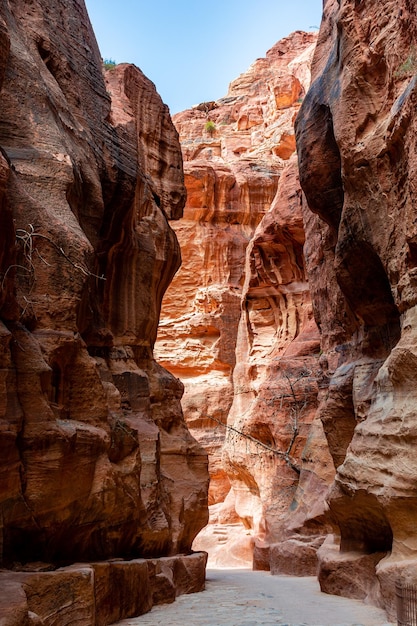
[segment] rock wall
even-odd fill
[[[227,496],[230,490],[230,479],[222,465],[221,452],[225,437],[225,426],[234,395],[233,372],[236,361],[235,352],[245,278],[245,256],[247,247],[264,215],[269,211],[277,190],[279,179],[295,149],[294,120],[309,84],[309,67],[316,37],[313,33],[296,32],[278,43],[231,84],[227,96],[215,102],[206,102],[174,116],[174,123],[179,132],[184,161],[187,200],[183,219],[173,225],[182,249],[182,266],[164,297],[157,343],[155,349],[158,360],[184,382],[183,408],[186,420],[193,433],[209,452],[211,478],[209,496],[213,521],[238,522],[233,503],[216,508]],[[226,560],[234,563],[233,550],[229,541]],[[244,558],[252,558],[252,549],[247,545]],[[237,563],[244,550],[241,545],[236,552]],[[225,558],[226,552],[222,543],[221,555]]]
[[[83,1],[3,2],[0,12],[0,78],[2,82],[0,116],[0,286],[0,565],[17,567],[35,561],[58,565],[94,559],[148,557],[189,553],[193,539],[207,521],[207,456],[186,428],[180,407],[183,384],[154,361],[153,353],[162,296],[180,263],[179,243],[167,220],[181,218],[185,197],[181,154],[176,130],[152,83],[136,68],[127,64],[110,71],[104,81],[100,56]]]
[[[417,579],[416,526],[416,458],[414,446],[417,425],[415,389],[416,337],[416,213],[415,209],[416,127],[417,19],[414,5],[407,0],[380,4],[347,0],[327,0],[313,67],[313,81],[297,120],[297,141],[301,182],[309,207],[305,214],[307,244],[305,250],[316,319],[322,334],[322,367],[329,384],[322,395],[319,412],[337,472],[328,500],[335,537],[320,550],[320,580],[323,590],[381,602],[394,617],[395,579]]]
[[[316,553],[326,534],[324,495],[334,475],[334,466],[328,451],[320,421],[316,419],[318,389],[321,383],[320,366],[320,338],[313,316],[303,254],[304,238],[301,191],[298,178],[297,160],[293,157],[281,176],[277,195],[270,210],[260,223],[247,249],[245,275],[234,375],[234,399],[228,419],[229,428],[224,448],[223,460],[232,482],[235,508],[254,538],[254,569],[270,569],[274,573],[314,575],[317,565]]]

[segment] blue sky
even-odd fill
[[[118,62],[131,62],[138,66],[155,84],[164,102],[169,105],[172,114],[204,101],[218,99],[226,94],[230,82],[249,67],[256,58],[262,57],[275,42],[296,30],[313,30],[319,27],[322,13],[322,0],[214,0],[208,2],[197,0],[117,0],[86,0],[86,4],[103,58],[110,58]]]

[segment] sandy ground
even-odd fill
[[[119,622],[119,626],[278,626],[391,626],[384,611],[357,601],[321,593],[317,580],[313,577],[302,578],[282,576],[272,576],[267,572],[255,572],[248,570],[207,570],[206,590],[200,593],[181,596],[173,604],[155,607],[149,614]]]

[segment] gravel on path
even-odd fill
[[[321,593],[316,577],[271,576],[268,572],[244,570],[207,570],[206,590],[199,593],[181,596],[172,604],[153,607],[151,612],[139,617],[127,619],[119,622],[119,626],[361,626],[394,626],[388,621],[384,611],[373,606],[366,605],[359,601]]]

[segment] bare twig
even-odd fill
[[[257,445],[271,452],[277,456],[285,461],[293,470],[300,474],[300,469],[293,458],[288,454],[290,453],[278,450],[275,448],[236,428],[232,426],[225,424],[216,418],[210,416],[206,416],[211,420],[224,427],[227,431],[233,432],[246,439],[251,441]]]
[[[31,270],[21,265],[17,264],[13,264],[9,266],[8,266],[3,276],[3,278],[1,284],[1,289],[5,288],[4,287],[4,283],[8,274],[10,270],[14,268],[18,268],[28,272],[32,271]]]
[[[292,448],[299,433],[299,418],[302,411],[307,405],[307,399],[305,398],[302,406],[300,406],[300,401],[297,397],[295,389],[295,385],[301,380],[311,375],[311,372],[304,370],[297,379],[293,382],[289,376],[285,372],[284,375],[285,379],[286,379],[291,390],[291,394],[293,399],[293,406],[292,410],[293,416],[292,432],[292,436],[287,449],[286,453],[290,455]]]
[[[292,422],[291,426],[292,430],[290,441],[285,451],[279,450],[232,426],[225,424],[219,420],[211,416],[206,416],[211,420],[222,426],[227,430],[236,434],[246,439],[267,450],[286,462],[288,466],[298,474],[302,471],[291,453],[292,449],[299,434],[299,420],[303,411],[307,406],[308,402],[306,392],[300,400],[300,393],[296,391],[295,385],[305,378],[311,376],[311,372],[306,369],[295,379],[291,379],[289,375],[285,374],[284,375],[290,389],[290,393],[280,395],[280,408],[282,411],[285,398],[292,400]]]
[[[34,271],[33,261],[32,260],[34,249],[33,242],[33,238],[36,237],[43,239],[49,242],[66,260],[69,263],[76,269],[81,272],[86,276],[90,276],[101,280],[105,280],[105,276],[99,276],[91,272],[77,263],[74,263],[66,253],[61,246],[57,244],[48,236],[38,232],[36,232],[32,224],[29,224],[29,230],[21,229],[22,228],[16,229],[16,239],[23,242],[23,252],[31,267]],[[49,265],[37,250],[36,251],[41,260],[47,265]]]

